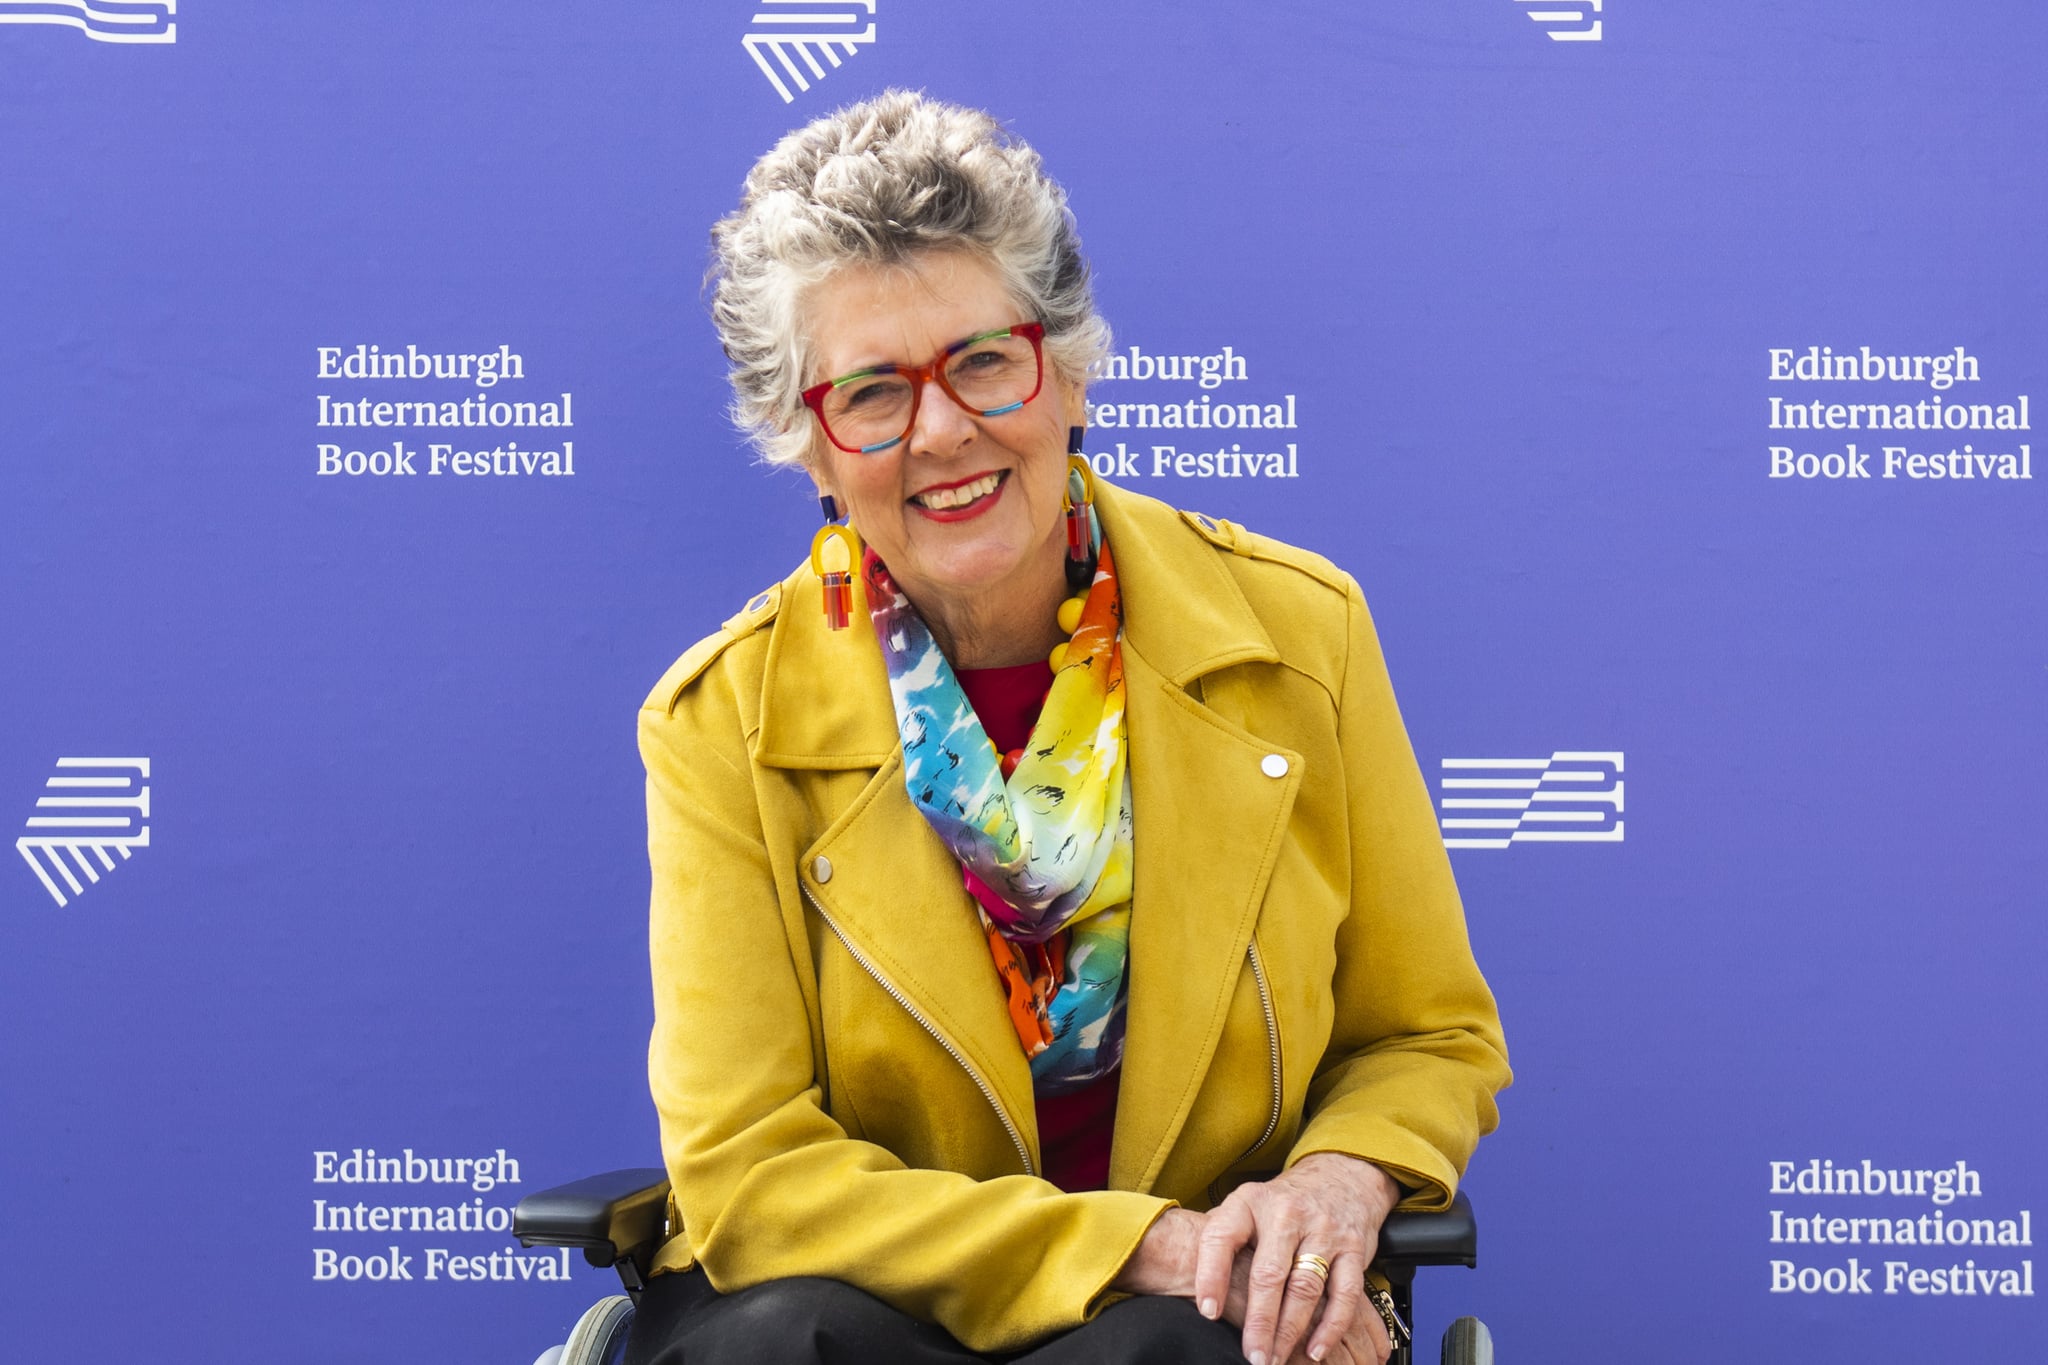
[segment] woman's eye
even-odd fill
[[[957,360],[954,368],[958,371],[984,371],[999,368],[1007,363],[1007,358],[1000,350],[970,351]]]
[[[894,396],[898,386],[882,382],[864,384],[844,391],[840,395],[841,402],[849,409],[875,405],[887,402]]]

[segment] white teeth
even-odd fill
[[[934,490],[915,496],[914,500],[931,510],[947,510],[965,505],[994,491],[1000,483],[1001,474],[991,474],[967,484],[947,489]]]

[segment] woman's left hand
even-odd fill
[[[1243,1184],[1204,1217],[1197,1253],[1195,1295],[1198,1308],[1213,1319],[1223,1313],[1235,1258],[1248,1246],[1252,1252],[1241,1346],[1250,1365],[1270,1365],[1289,1360],[1313,1320],[1305,1354],[1318,1360],[1354,1333],[1359,1313],[1373,1314],[1364,1297],[1364,1274],[1376,1250],[1379,1228],[1400,1197],[1400,1189],[1382,1169],[1359,1158],[1327,1152],[1310,1155],[1270,1181]],[[1296,1264],[1297,1257],[1312,1253],[1330,1263],[1328,1280]]]

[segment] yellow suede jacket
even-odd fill
[[[1120,569],[1135,844],[1127,1032],[1107,1191],[1066,1193],[1040,1178],[1032,1078],[958,867],[907,798],[884,663],[870,629],[827,630],[807,565],[758,597],[663,676],[638,717],[648,788],[655,1020],[649,1063],[676,1219],[656,1271],[701,1265],[721,1292],[793,1275],[836,1277],[945,1328],[972,1350],[1005,1351],[1081,1323],[1112,1299],[1107,1286],[1165,1207],[1207,1208],[1231,1188],[1322,1150],[1375,1160],[1413,1190],[1408,1207],[1444,1207],[1510,1076],[1494,1002],[1472,956],[1452,875],[1362,597],[1351,578],[1320,557],[1102,483],[1096,506]]]

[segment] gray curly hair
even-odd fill
[[[1044,351],[1063,378],[1077,384],[1109,347],[1109,326],[1095,313],[1089,273],[1064,191],[1045,174],[1037,153],[984,112],[932,100],[915,91],[891,90],[833,113],[787,135],[751,168],[738,209],[715,225],[712,314],[731,368],[734,419],[772,464],[802,463],[817,440],[800,397],[812,356],[803,313],[806,291],[848,264],[896,264],[930,251],[967,250],[990,262],[1025,315],[1045,324]]]

